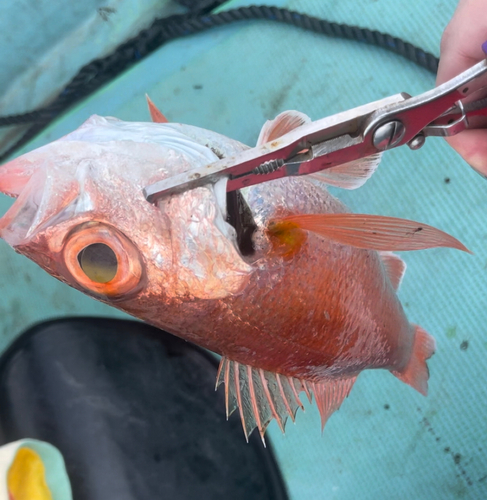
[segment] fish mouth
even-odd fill
[[[227,213],[226,222],[232,226],[236,232],[236,240],[237,246],[242,256],[247,257],[252,256],[255,252],[255,248],[253,242],[253,235],[257,228],[257,226],[252,215],[251,211],[240,190],[226,192],[226,197]]]

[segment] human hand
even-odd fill
[[[487,39],[487,0],[460,0],[456,10],[442,37],[440,51],[440,60],[437,77],[437,85],[447,81],[486,57],[482,50],[482,45]],[[480,174],[487,177],[487,129],[476,128],[464,131],[458,135],[447,138],[448,143]]]

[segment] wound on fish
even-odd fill
[[[305,231],[299,227],[297,223],[291,221],[279,220],[274,220],[269,223],[267,227],[268,236],[272,245],[272,253],[286,259],[290,259],[299,252],[302,246],[307,241],[307,235]]]

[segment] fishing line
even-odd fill
[[[31,112],[0,117],[0,127],[28,124],[32,124],[18,141],[0,154],[0,163],[40,132],[51,122],[73,104],[86,97],[159,48],[166,43],[174,39],[195,34],[217,27],[239,22],[263,20],[284,23],[306,30],[332,37],[353,40],[382,48],[395,53],[436,74],[439,58],[399,38],[374,30],[329,21],[286,9],[270,6],[248,6],[212,14],[211,10],[226,1],[201,0],[189,13],[173,15],[157,20],[148,28],[143,30],[135,37],[122,44],[108,56],[94,60],[83,67],[51,104]],[[180,0],[181,4],[188,6],[191,0]]]

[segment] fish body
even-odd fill
[[[218,382],[225,382],[227,414],[239,406],[246,436],[257,426],[262,435],[273,417],[282,428],[300,405],[299,392],[314,393],[324,422],[347,396],[358,374],[364,369],[385,368],[426,395],[428,374],[425,361],[434,351],[434,340],[422,329],[410,324],[395,293],[406,267],[400,258],[387,251],[396,237],[386,232],[386,243],[376,242],[375,231],[366,230],[380,219],[372,217],[365,222],[365,238],[349,210],[321,184],[306,178],[287,178],[249,187],[239,192],[236,217],[247,233],[247,250],[237,240],[241,236],[227,220],[226,179],[169,197],[152,206],[143,196],[143,188],[166,177],[240,153],[248,146],[212,132],[186,125],[167,123],[132,123],[94,116],[73,133],[8,163],[0,171],[0,191],[18,198],[0,222],[0,234],[16,251],[30,258],[52,275],[79,290],[143,320],[222,355]],[[344,187],[358,187],[376,168],[353,163],[324,174],[322,181]],[[260,144],[285,133],[310,119],[297,112],[287,112],[265,125],[259,140]],[[431,227],[413,238],[423,239],[424,247],[435,246],[427,236],[433,234],[440,245],[462,247],[460,243]],[[323,231],[299,226],[302,214],[330,224],[334,214],[340,219]]]

